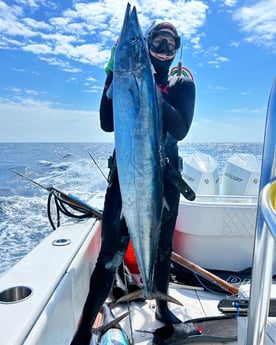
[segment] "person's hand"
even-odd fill
[[[114,66],[114,58],[115,52],[117,45],[117,41],[114,46],[111,49],[111,54],[108,62],[105,68],[106,75],[107,74],[110,72],[113,72]]]

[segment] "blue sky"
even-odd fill
[[[105,77],[104,67],[108,60],[111,46],[119,35],[127,2],[123,0],[106,0],[102,1],[70,0],[59,1],[47,0],[0,0],[0,30],[1,34],[0,47],[1,71],[0,84],[0,142],[105,142],[113,140],[113,135],[104,132],[99,128],[98,109]],[[238,1],[234,0],[192,1],[142,0],[130,2],[137,7],[141,28],[146,31],[153,21],[170,21],[177,27],[183,43],[182,62],[194,75],[197,93],[194,121],[188,135],[184,140],[188,142],[259,141],[263,140],[267,104],[272,83],[276,75],[276,0],[263,0],[259,1],[247,0]],[[176,58],[176,64],[180,58],[180,53]]]

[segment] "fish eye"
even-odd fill
[[[137,36],[135,35],[134,34],[131,38],[131,43],[136,43],[137,41]]]

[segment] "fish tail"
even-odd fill
[[[123,296],[116,301],[116,303],[126,302],[129,301],[137,299],[152,299],[161,300],[159,299],[169,302],[174,303],[178,305],[183,306],[183,304],[175,298],[159,291],[155,292],[151,294],[150,298],[146,298],[142,290],[138,290]]]

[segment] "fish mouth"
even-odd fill
[[[144,38],[143,34],[140,27],[136,8],[134,5],[131,10],[131,6],[128,2],[124,18],[123,23],[117,45],[117,48],[115,52],[115,59],[114,72],[118,75],[122,76],[134,73],[134,74],[148,64],[147,60],[144,55],[144,51],[147,51],[147,56],[148,53]],[[143,45],[142,54],[140,49]]]
[[[123,40],[122,39],[123,37],[127,37],[127,32],[130,20],[131,15],[132,11],[130,14],[131,8],[131,6],[128,2],[126,9],[122,27],[119,39],[119,42]]]

